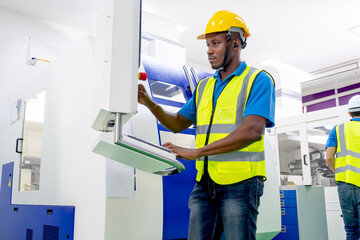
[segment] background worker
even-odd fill
[[[180,132],[188,128],[191,124],[196,123],[196,149],[184,148],[168,143],[163,144],[183,159],[190,160],[196,159],[197,176],[195,185],[189,201],[190,214],[189,233],[188,240],[219,239],[224,231],[227,240],[236,239],[255,239],[257,215],[264,184],[265,174],[264,143],[264,133],[265,127],[274,127],[275,95],[274,82],[269,74],[246,65],[240,58],[241,49],[246,48],[246,41],[250,34],[245,22],[237,15],[228,11],[219,11],[214,14],[208,23],[204,34],[200,35],[197,39],[205,39],[208,48],[207,55],[212,68],[216,70],[214,75],[199,82],[192,98],[176,113],[167,112],[153,101],[148,95],[143,86],[139,85],[138,102],[148,107],[155,116],[165,127],[174,132]]]
[[[326,146],[326,162],[330,169],[335,172],[335,181],[337,182],[339,199],[342,211],[343,219],[345,225],[346,237],[347,240],[360,239],[359,227],[360,213],[360,95],[355,95],[349,100],[348,107],[349,110],[348,114],[352,119],[348,122],[337,125],[333,128],[329,135]]]

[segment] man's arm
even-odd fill
[[[333,147],[328,147],[326,150],[326,163],[330,169],[334,172],[335,172],[335,157],[334,157],[336,152],[336,148],[335,146]]]
[[[173,132],[180,132],[188,128],[193,122],[184,117],[180,114],[178,113],[174,113],[166,111],[159,105],[152,100],[147,93],[144,86],[140,83],[138,86],[138,102],[141,104],[145,105],[154,115],[159,121],[162,125]]]
[[[263,117],[256,115],[249,115],[244,118],[242,124],[235,130],[226,137],[201,148],[196,149],[192,149],[179,147],[170,143],[166,143],[162,146],[169,148],[173,152],[177,154],[179,158],[190,160],[196,159],[200,157],[231,152],[241,149],[257,141],[261,140],[263,134],[265,129],[266,119]]]

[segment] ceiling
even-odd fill
[[[196,36],[204,32],[205,27],[212,14],[219,10],[227,9],[239,14],[246,22],[250,30],[251,36],[248,40],[248,46],[242,53],[242,59],[253,65],[270,58],[303,71],[310,72],[355,59],[360,58],[360,36],[349,30],[360,25],[360,0],[304,0],[300,1],[290,0],[254,0],[250,1],[238,0],[226,0],[220,1],[206,0],[184,0],[180,1],[158,0],[143,0],[143,10],[171,20],[177,25],[183,26],[186,30],[180,34],[180,44],[186,48],[186,61],[204,66],[208,66],[205,43],[200,40],[196,40]],[[8,0],[0,0],[0,7],[23,13],[84,31],[95,34],[98,7],[102,0],[18,0],[14,1]]]

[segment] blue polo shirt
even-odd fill
[[[254,81],[250,95],[244,111],[244,117],[251,115],[256,115],[264,117],[267,121],[266,123],[266,127],[274,127],[275,123],[274,119],[275,115],[275,88],[271,78],[264,72],[260,72]],[[238,68],[223,81],[221,81],[220,74],[218,70],[213,74],[216,80],[214,94],[214,107],[216,106],[216,102],[219,96],[229,81],[235,76],[239,76],[243,73],[247,66],[245,62],[242,62]],[[195,123],[196,123],[196,106],[194,96],[187,101],[187,103],[178,111],[181,115]]]
[[[333,127],[330,133],[326,144],[325,149],[329,147],[337,147],[337,140],[336,131],[336,127],[337,126]],[[349,121],[360,121],[360,118],[353,118]]]

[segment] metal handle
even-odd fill
[[[122,134],[122,128],[121,117],[121,113],[117,112],[115,114],[115,126],[114,137],[114,141],[115,143],[120,142]]]
[[[184,65],[183,68],[184,71],[190,87],[191,93],[193,93],[195,88],[195,87],[191,78],[188,72],[186,65]]]
[[[193,67],[191,67],[190,70],[194,77],[197,84],[199,81],[199,79]]]
[[[280,198],[284,198],[284,192],[282,191],[280,191]]]
[[[305,154],[304,153],[303,158],[304,165],[308,165],[307,160],[306,162],[307,155]]]
[[[23,141],[23,138],[17,138],[16,143],[16,150],[15,148],[16,153],[22,153],[22,151],[18,151],[19,141]]]
[[[285,208],[281,208],[281,215],[285,215]]]

